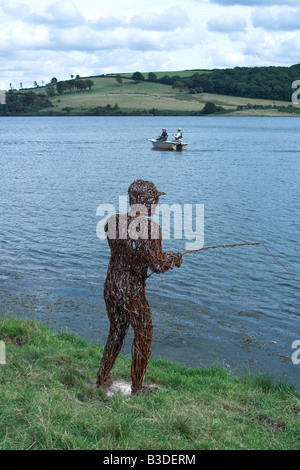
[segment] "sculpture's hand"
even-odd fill
[[[172,269],[173,266],[175,266],[179,268],[181,266],[183,258],[181,253],[167,252],[165,253],[167,261],[170,267],[167,269]]]
[[[176,258],[177,258],[175,262],[175,266],[179,268],[181,266],[183,259],[183,258],[182,254],[178,252],[178,253],[175,254]]]

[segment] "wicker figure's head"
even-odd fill
[[[166,194],[163,192],[159,192],[153,182],[139,179],[132,182],[128,189],[129,199],[130,205],[140,204],[145,206],[149,211],[151,208],[151,206],[158,204],[159,198],[160,196]]]

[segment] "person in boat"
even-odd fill
[[[157,140],[166,141],[168,137],[168,136],[167,132],[165,128],[162,129],[162,134],[159,136],[158,136]]]
[[[176,141],[181,142],[181,141],[183,137],[181,128],[178,128],[177,134],[173,134],[174,137]]]
[[[132,347],[132,354],[131,377],[132,381],[131,392],[135,394],[144,389],[143,382],[148,362],[151,352],[152,334],[153,330],[151,311],[145,293],[148,268],[154,273],[165,273],[175,266],[179,268],[182,262],[182,253],[163,252],[161,227],[151,219],[161,195],[166,194],[158,191],[156,187],[151,181],[135,180],[128,188],[130,207],[130,211],[126,214],[117,214],[110,217],[105,226],[105,231],[111,251],[111,255],[104,287],[104,297],[108,316],[110,323],[110,329],[97,377],[97,387],[111,384],[110,373],[120,351],[130,326],[134,329],[134,337]]]

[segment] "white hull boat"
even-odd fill
[[[159,140],[152,138],[154,139],[148,139],[152,142],[154,149],[161,150],[165,150],[178,151],[185,150],[187,147],[188,143],[180,141],[169,141]]]

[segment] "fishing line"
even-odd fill
[[[266,251],[270,254],[277,263],[281,265],[292,278],[299,284],[300,284],[300,283],[295,277],[275,256],[265,245],[265,244],[261,242],[258,242],[254,243],[244,243],[234,244],[224,245],[220,245],[205,247],[198,249],[185,251],[182,255],[183,256],[190,253],[204,251],[204,250],[220,248],[224,248],[240,246],[249,246],[260,245],[264,247]]]

